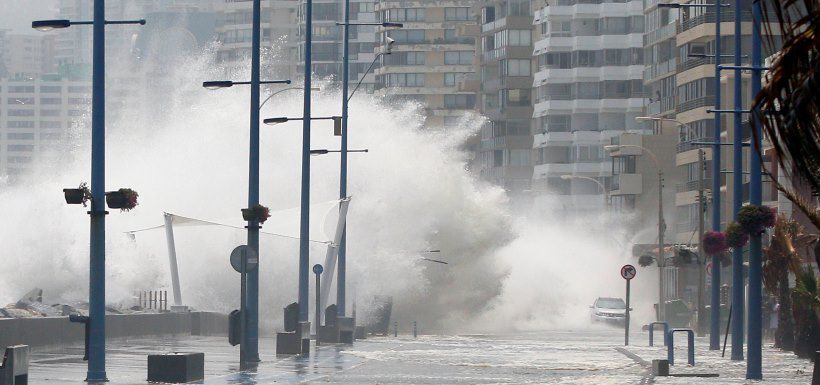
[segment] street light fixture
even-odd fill
[[[231,87],[235,85],[249,85],[252,83],[249,81],[241,81],[237,82],[231,81],[203,81],[203,87],[210,90],[214,90],[222,88],[227,88]],[[274,80],[272,81],[260,81],[259,84],[291,84],[291,80]]]
[[[274,96],[285,91],[292,90],[298,90],[304,88],[300,86],[296,87],[291,87],[282,89],[275,92],[270,95],[260,104],[259,109],[261,110],[262,107]],[[310,90],[319,92],[321,89],[317,87],[311,87]]]
[[[324,155],[330,153],[340,153],[343,151],[339,150],[320,149],[316,149],[314,150],[310,150],[310,155],[316,156],[317,155]],[[359,150],[347,150],[348,154],[350,152],[367,153],[369,149],[363,149]]]
[[[585,176],[568,174],[564,174],[559,177],[563,180],[567,180],[578,179],[588,180],[596,183],[601,189],[603,194],[604,200],[604,206],[611,206],[611,200],[608,192],[605,186],[601,182],[594,178]]]

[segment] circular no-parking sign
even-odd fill
[[[246,259],[246,268],[247,272],[252,272],[257,268],[258,262],[258,258],[257,254],[253,249],[246,245],[242,245],[237,247],[231,252],[230,261],[231,266],[238,272],[242,273],[242,259]]]
[[[627,264],[622,267],[620,271],[621,276],[626,280],[630,280],[635,277],[637,272],[636,268],[632,265]]]

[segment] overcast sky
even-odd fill
[[[46,19],[55,18],[57,11],[57,0],[0,0],[0,29],[10,29],[17,33],[22,33],[33,34],[37,32],[31,29],[31,21],[37,19]]]

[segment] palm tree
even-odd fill
[[[820,95],[817,91],[820,86],[820,11],[820,0],[760,0],[763,11],[766,44],[769,52],[778,52],[775,56],[761,92],[756,96],[755,107],[758,119],[762,124],[762,130],[773,145],[778,162],[793,182],[804,180],[814,192],[820,192]],[[809,217],[815,227],[820,228],[820,218],[816,206],[774,179],[775,185]]]
[[[796,275],[796,286],[792,293],[792,297],[794,304],[794,308],[793,312],[796,326],[795,335],[795,354],[802,358],[813,358],[815,353],[820,347],[820,323],[818,323],[818,309],[820,309],[820,292],[818,292],[818,282],[815,277],[813,267],[807,266]]]
[[[801,267],[801,260],[794,246],[794,241],[799,233],[799,226],[795,221],[787,219],[781,215],[775,224],[774,233],[769,246],[764,250],[763,275],[766,290],[778,298],[779,307],[778,318],[778,326],[775,336],[775,347],[788,351],[794,350],[794,325],[792,314],[791,291],[789,287],[789,272],[798,273]]]

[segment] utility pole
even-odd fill
[[[699,182],[698,191],[698,208],[699,218],[698,237],[699,243],[697,256],[698,260],[697,266],[698,270],[698,303],[697,336],[704,336],[706,327],[705,324],[706,316],[704,292],[705,290],[705,268],[706,256],[703,250],[703,241],[705,222],[705,214],[706,206],[704,190],[705,154],[703,149],[698,149],[698,155],[699,159],[698,166],[698,178]]]
[[[659,293],[658,316],[658,320],[661,321],[665,320],[664,291],[664,275],[665,269],[664,246],[664,241],[665,223],[663,213],[663,173],[660,167],[660,163],[656,161],[658,168],[658,234],[658,259],[657,261],[659,269]]]

